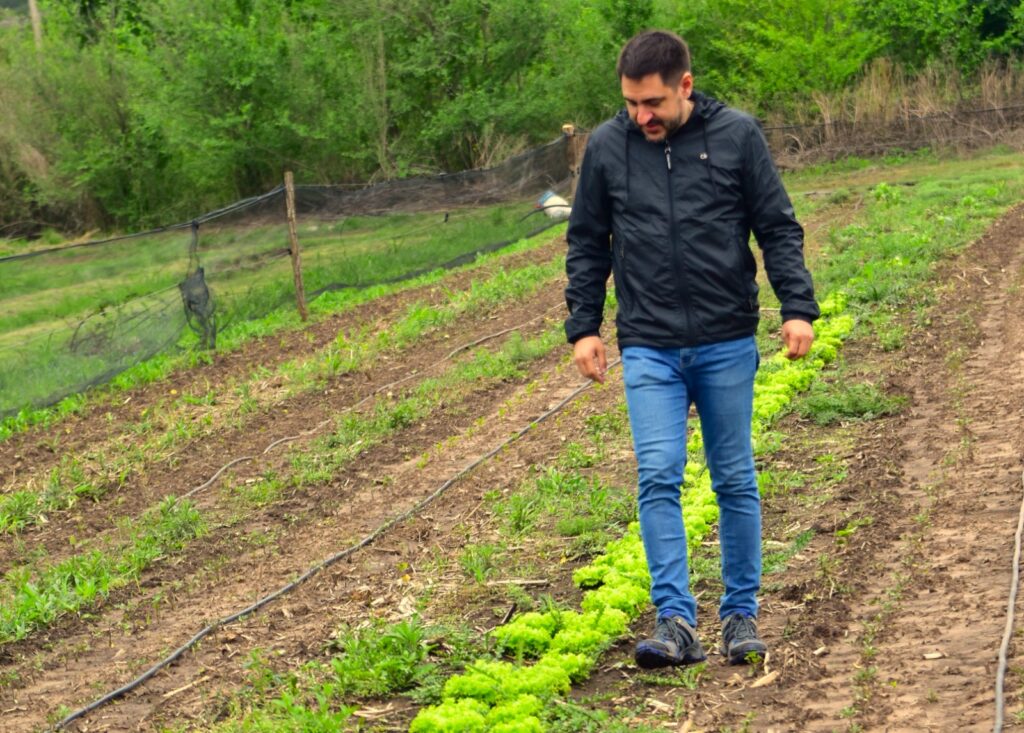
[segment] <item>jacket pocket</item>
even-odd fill
[[[618,310],[621,315],[631,300],[631,291],[628,283],[627,246],[625,238],[613,236],[612,244],[613,260],[613,271],[616,290],[616,298],[618,302]]]

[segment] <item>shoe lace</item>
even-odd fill
[[[656,622],[656,636],[669,639],[675,642],[681,649],[689,646],[693,642],[685,628],[670,618],[659,618]]]
[[[733,616],[729,625],[729,638],[733,640],[754,638],[757,635],[755,622],[751,618],[737,614]]]

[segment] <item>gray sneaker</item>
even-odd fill
[[[723,620],[721,653],[726,656],[730,664],[742,664],[748,661],[750,653],[756,654],[763,659],[767,651],[767,645],[757,636],[756,619],[736,613]]]
[[[705,660],[706,656],[695,629],[680,616],[657,619],[653,637],[639,642],[635,649],[635,660],[638,666],[644,669],[650,669],[691,664]]]

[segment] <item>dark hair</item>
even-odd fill
[[[664,83],[670,86],[676,84],[684,73],[691,71],[690,53],[686,42],[678,35],[669,31],[657,30],[649,30],[637,34],[624,45],[618,59],[616,70],[620,78],[639,79],[653,73],[658,73]]]

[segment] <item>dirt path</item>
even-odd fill
[[[987,731],[992,729],[997,654],[1004,629],[1016,524],[1021,501],[1024,462],[1024,326],[1017,316],[1024,307],[1024,211],[1018,209],[1000,222],[949,270],[949,284],[943,292],[932,323],[909,351],[899,377],[911,407],[892,432],[888,449],[894,471],[878,493],[890,514],[859,546],[846,571],[851,587],[840,614],[823,614],[827,632],[821,640],[828,654],[805,657],[799,672],[759,705],[749,707],[764,730]],[[1020,701],[1012,693],[1020,686],[1011,672],[1007,710],[1020,710]],[[1019,608],[1016,629],[1024,628]],[[1009,661],[1019,666],[1020,654]]]
[[[905,524],[902,540],[876,555],[884,564],[876,582],[854,608],[849,640],[860,640],[856,652],[868,669],[874,667],[877,682],[865,701],[862,718],[865,729],[895,731],[987,731],[992,729],[997,655],[1004,629],[1015,531],[1024,487],[1024,325],[1024,210],[1018,209],[974,245],[946,295],[954,306],[930,328],[930,356],[915,364],[909,383],[913,406],[899,436],[905,451],[900,492],[906,516],[919,518]],[[890,616],[880,624],[875,657],[864,660],[865,627],[897,587],[903,589]],[[830,718],[835,706],[808,701],[808,707]],[[1008,697],[1008,712],[1021,710],[1021,701],[1012,694]],[[1018,653],[1009,662],[1018,669],[1024,650],[1016,645]],[[1019,688],[1018,676],[1011,672],[1009,693]],[[1015,629],[1024,629],[1019,607]],[[829,690],[831,675],[818,684]]]

